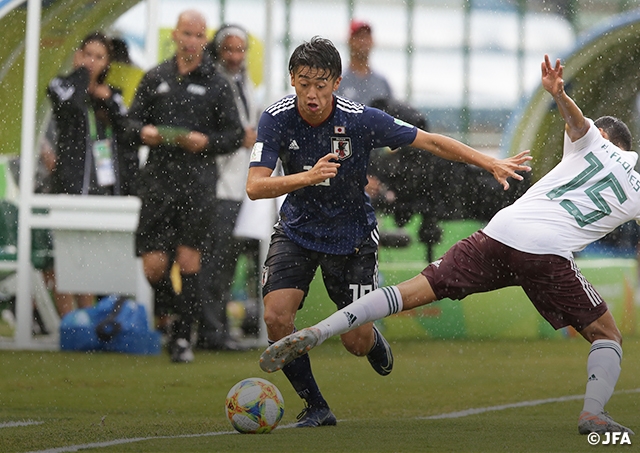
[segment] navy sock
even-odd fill
[[[324,407],[328,407],[328,404],[322,395],[316,382],[311,369],[310,356],[306,354],[295,359],[283,367],[282,370],[299,396],[306,401],[309,406]],[[275,342],[269,341],[270,345]]]

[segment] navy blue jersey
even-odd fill
[[[376,227],[375,212],[365,191],[370,154],[373,149],[387,146],[393,149],[412,143],[417,135],[417,128],[380,111],[334,95],[333,110],[329,118],[319,126],[310,126],[298,113],[296,96],[288,96],[268,107],[262,115],[258,127],[257,141],[253,148],[250,165],[274,169],[280,157],[285,174],[294,174],[311,169],[321,157],[333,151],[340,165],[337,176],[316,185],[302,188],[288,194],[280,211],[280,222],[286,234],[295,242],[304,248],[325,253],[344,255],[353,253]]]

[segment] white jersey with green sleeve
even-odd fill
[[[601,136],[593,121],[589,119],[590,126],[586,134],[573,143],[565,133],[563,155],[561,162],[535,184],[516,202],[498,212],[482,231],[490,237],[517,250],[534,254],[555,254],[571,259],[574,252],[580,251],[627,221],[640,219],[640,176],[634,169],[639,154],[632,151],[623,151]]]

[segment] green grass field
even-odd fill
[[[48,451],[57,452],[87,450],[106,452],[470,452],[581,452],[591,448],[585,436],[577,435],[577,418],[582,406],[581,395],[584,391],[588,345],[583,339],[558,340],[414,341],[404,340],[392,342],[397,363],[391,376],[381,377],[374,373],[366,360],[349,355],[335,339],[312,351],[313,367],[319,383],[339,420],[338,426],[313,429],[288,429],[303,406],[282,373],[266,374],[258,367],[259,350],[244,352],[197,352],[194,364],[172,365],[166,356],[136,356],[124,354],[0,351],[0,452]],[[285,397],[285,415],[280,428],[267,435],[234,434],[223,412],[226,393],[238,380],[252,376],[267,378],[278,386]],[[640,432],[640,341],[634,338],[626,341],[622,375],[608,409],[618,421]],[[479,408],[478,414],[441,419],[436,416]],[[608,446],[609,450],[637,451],[636,445]]]
[[[433,339],[433,326],[447,322],[447,317],[432,317],[424,329],[417,318],[390,318],[381,324],[392,344],[396,361],[392,375],[380,378],[364,359],[350,356],[334,338],[311,352],[315,377],[338,419],[338,426],[313,429],[291,429],[303,405],[282,373],[266,374],[258,367],[259,350],[240,352],[197,351],[194,364],[172,365],[166,353],[159,356],[139,356],[119,354],[17,351],[0,350],[0,452],[64,452],[79,451],[124,452],[472,452],[582,452],[591,450],[640,451],[636,445],[592,446],[576,430],[586,382],[587,342],[580,338],[542,337],[535,332],[541,319],[524,296],[495,292],[489,299],[469,302],[467,308],[480,307],[487,312],[469,311],[466,334],[459,339]],[[227,392],[237,381],[251,376],[267,378],[279,387],[285,399],[285,415],[278,429],[267,435],[241,435],[233,432],[223,410]],[[631,311],[627,328],[622,373],[615,393],[607,407],[615,419],[640,433],[640,346],[635,311]],[[381,267],[388,285],[418,273],[425,252],[416,244],[409,249],[381,251]],[[318,277],[298,318],[299,328],[315,322],[334,310]],[[621,292],[618,273],[629,273],[628,268],[592,271],[602,273],[608,301]],[[514,324],[505,337],[500,333],[509,322]],[[495,332],[497,336],[484,337],[481,331]],[[533,335],[522,331],[532,324]],[[472,321],[481,326],[470,330]],[[520,311],[524,321],[516,322]]]

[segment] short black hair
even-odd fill
[[[106,48],[107,52],[108,64],[98,77],[97,81],[101,84],[104,83],[110,67],[111,62],[113,61],[113,57],[114,53],[113,46],[111,39],[103,33],[99,31],[93,31],[86,35],[81,42],[78,48],[80,50],[84,50],[89,43],[93,42],[97,42],[102,44]]]
[[[99,31],[92,31],[83,38],[78,48],[83,49],[91,42],[98,42],[104,45],[107,50],[109,60],[113,59],[113,47],[112,40],[103,33]]]
[[[329,79],[337,78],[341,76],[342,72],[342,61],[339,53],[333,43],[329,40],[315,35],[310,41],[302,43],[293,52],[289,61],[289,73],[294,74],[296,70],[302,67],[307,67],[327,72]]]
[[[594,121],[595,126],[604,130],[609,137],[609,141],[621,149],[627,151],[631,150],[632,146],[632,136],[630,130],[624,122],[617,118],[610,116],[603,116]]]

